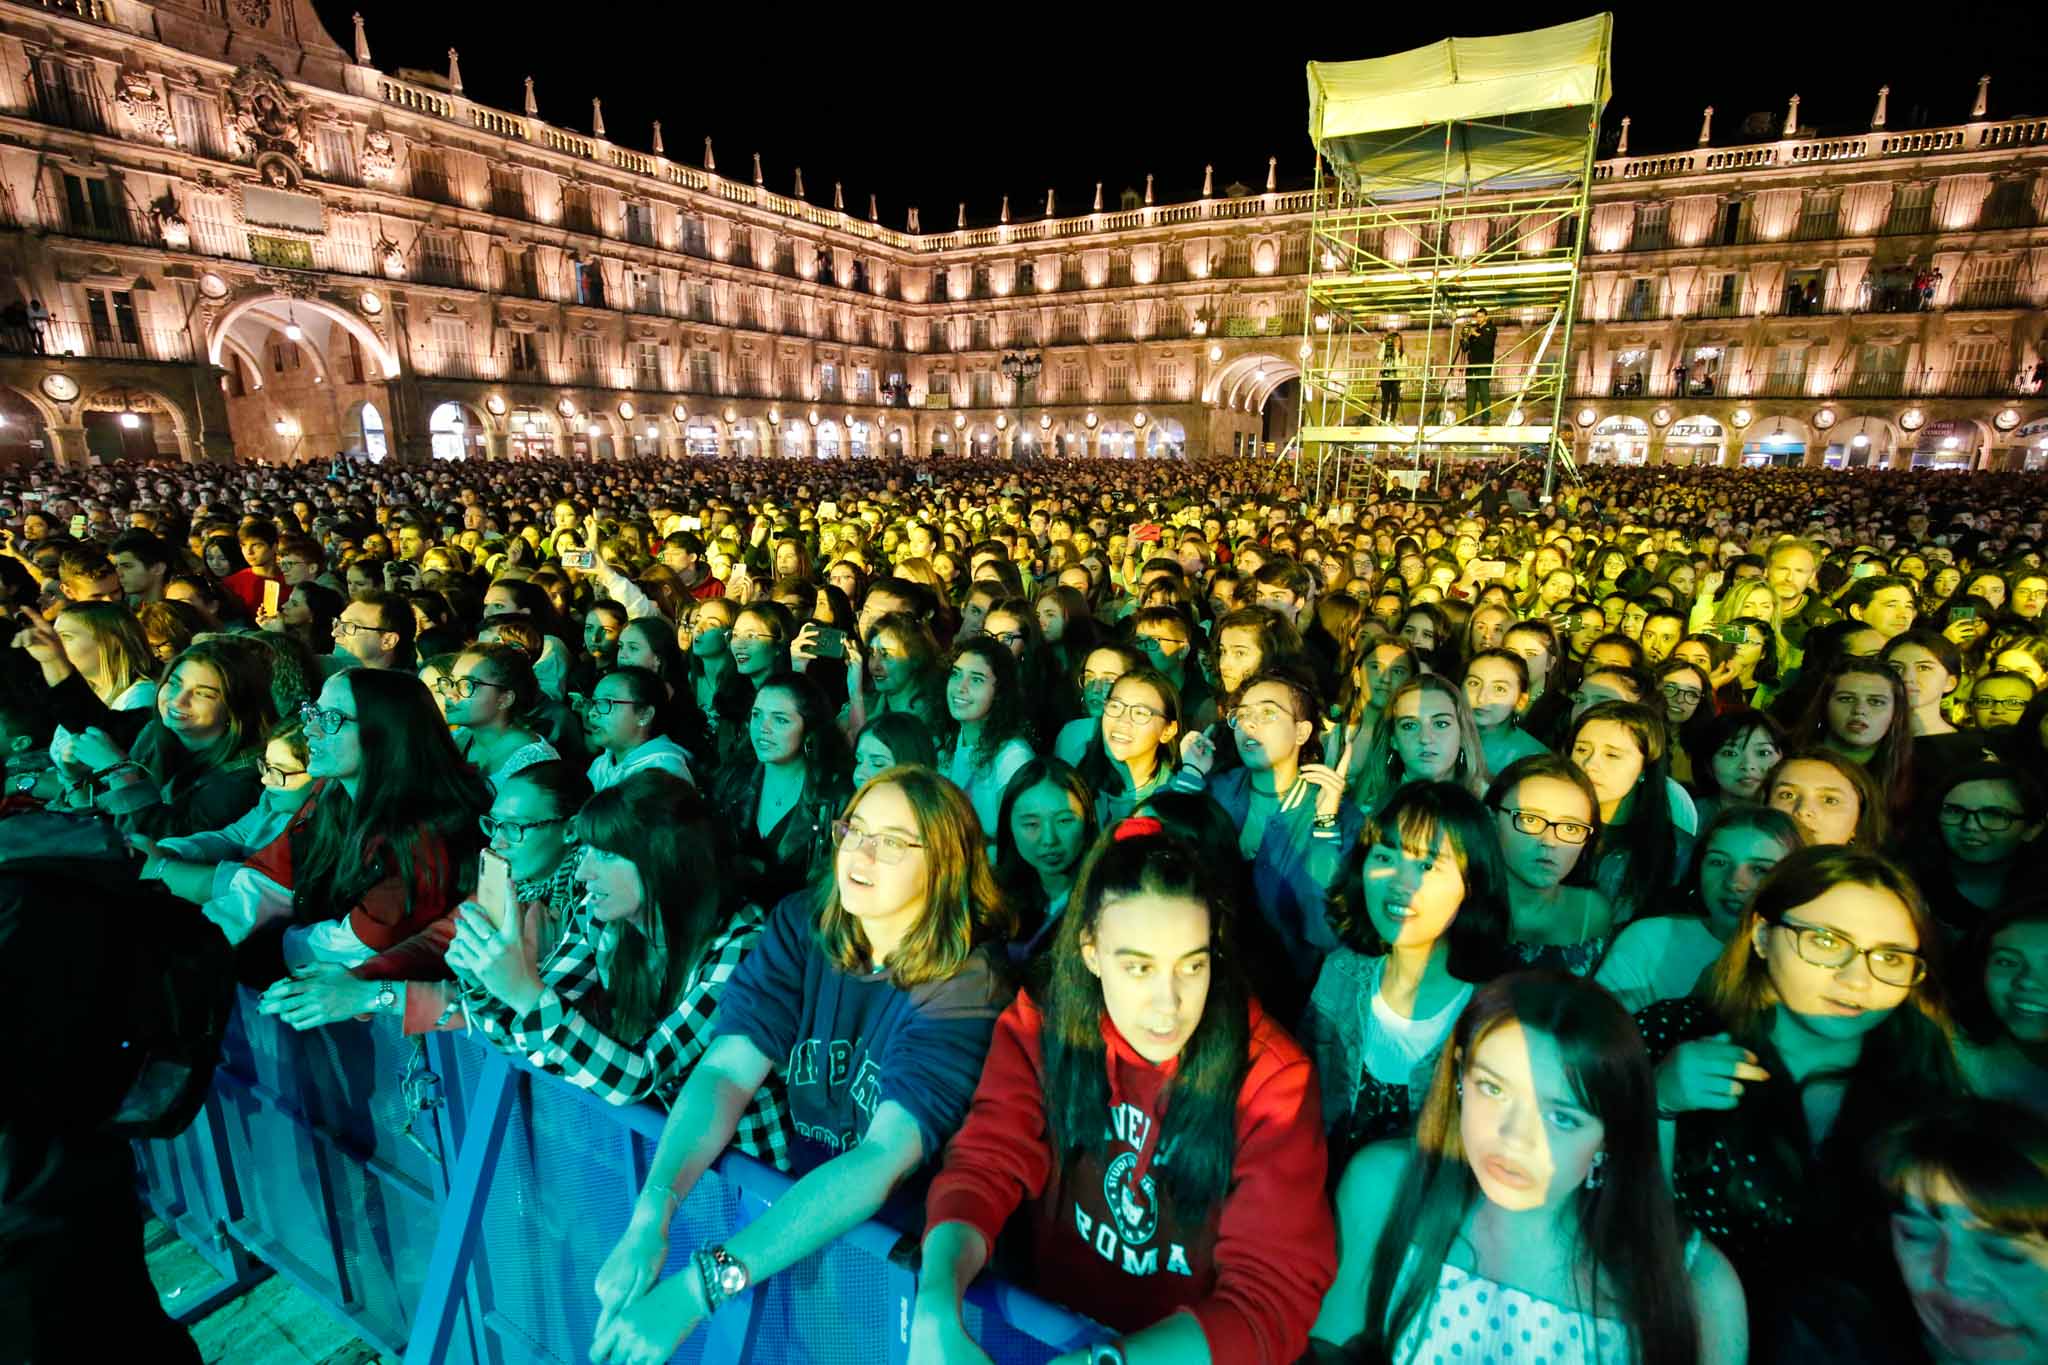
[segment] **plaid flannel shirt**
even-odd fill
[[[607,1034],[582,1007],[593,993],[604,994],[598,962],[605,927],[579,905],[541,968],[542,992],[534,1008],[521,1016],[473,987],[462,998],[470,1019],[494,1044],[619,1106],[657,1097],[665,1108],[672,1106],[684,1080],[710,1044],[718,995],[765,925],[765,915],[757,905],[743,905],[713,940],[672,1010],[639,1045],[622,1043]],[[732,1145],[745,1153],[787,1172],[793,1131],[781,1078],[773,1072],[742,1114]]]

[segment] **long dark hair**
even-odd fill
[[[303,854],[295,848],[294,913],[301,922],[322,921],[357,904],[368,890],[389,875],[398,877],[410,913],[424,837],[439,837],[450,875],[459,881],[480,840],[477,820],[491,805],[488,784],[461,757],[443,717],[417,676],[391,670],[355,669],[345,674],[356,709],[362,763],[353,801],[339,781],[327,785],[306,831]]]
[[[1237,1106],[1249,1063],[1249,999],[1235,954],[1234,909],[1212,884],[1200,855],[1189,843],[1146,825],[1147,832],[1104,837],[1084,858],[1052,951],[1052,980],[1042,1002],[1046,1108],[1052,1146],[1064,1167],[1101,1142],[1110,1099],[1103,991],[1082,956],[1083,942],[1096,939],[1105,903],[1140,895],[1188,897],[1208,906],[1210,925],[1210,983],[1202,1017],[1184,1047],[1165,1094],[1158,1153],[1167,1159],[1158,1166],[1179,1215],[1198,1223],[1227,1195],[1233,1181]]]
[[[1666,894],[1677,872],[1678,848],[1670,796],[1669,767],[1669,730],[1664,716],[1657,710],[1635,702],[1607,701],[1590,706],[1570,726],[1569,739],[1573,748],[1584,727],[1599,720],[1614,723],[1632,735],[1642,756],[1642,767],[1627,817],[1608,824],[1603,831],[1596,852],[1599,859],[1619,851],[1626,861],[1625,887],[1632,890],[1636,914]]]
[[[1467,1162],[1461,1131],[1462,1085],[1477,1048],[1491,1033],[1513,1024],[1555,1040],[1574,1099],[1603,1124],[1604,1180],[1580,1185],[1571,1202],[1571,1244],[1593,1288],[1588,1315],[1619,1317],[1633,1338],[1630,1358],[1648,1365],[1696,1365],[1699,1338],[1678,1217],[1662,1167],[1651,1064],[1637,1027],[1624,1009],[1601,987],[1557,971],[1529,971],[1504,976],[1479,988],[1457,1022],[1450,1045],[1444,1048],[1418,1122],[1414,1147],[1374,1254],[1366,1289],[1364,1338],[1389,1355],[1405,1329],[1429,1311],[1443,1265],[1469,1211],[1484,1197]],[[1612,1304],[1602,1303],[1611,1284]]]
[[[643,770],[596,794],[583,807],[575,822],[575,834],[585,845],[631,861],[641,881],[643,901],[638,924],[628,924],[618,937],[611,965],[609,993],[613,1025],[620,1037],[637,1041],[647,1037],[681,997],[709,945],[727,918],[726,891],[733,882],[707,873],[733,865],[734,843],[729,823],[686,782],[659,770]]]
[[[993,693],[989,709],[981,724],[981,730],[973,756],[973,764],[978,770],[991,764],[1006,742],[1015,738],[1030,743],[1031,737],[1018,662],[1005,646],[984,634],[957,642],[949,653],[948,671],[963,658],[971,655],[986,665],[991,673]],[[949,715],[950,740],[957,743],[960,726]]]
[[[1020,916],[1020,939],[1029,939],[1043,924],[1048,903],[1037,872],[1024,860],[1010,825],[1014,808],[1023,795],[1039,785],[1049,783],[1080,802],[1082,814],[1082,857],[1095,841],[1099,832],[1094,795],[1086,779],[1072,766],[1055,757],[1041,756],[1028,761],[1012,776],[1003,794],[996,828],[992,833],[996,846],[995,875]]]
[[[1503,964],[1509,923],[1507,876],[1492,818],[1479,799],[1455,783],[1414,783],[1399,789],[1381,810],[1369,816],[1329,893],[1326,918],[1341,943],[1367,956],[1384,956],[1389,947],[1372,925],[1363,893],[1363,867],[1374,846],[1437,848],[1439,839],[1457,861],[1465,887],[1463,902],[1444,934],[1448,947],[1446,966],[1453,977],[1473,983],[1493,976]]]
[[[1829,730],[1828,703],[1844,676],[1861,675],[1879,679],[1886,685],[1893,707],[1887,728],[1864,767],[1884,797],[1888,815],[1895,826],[1903,821],[1910,811],[1913,794],[1911,712],[1902,678],[1882,660],[1850,657],[1837,660],[1819,679],[1795,734],[1801,745],[1830,745],[1835,742]]]

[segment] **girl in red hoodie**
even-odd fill
[[[914,1365],[988,1361],[964,1330],[959,1304],[1013,1214],[1027,1204],[1025,1284],[1122,1334],[1111,1346],[1061,1356],[1056,1365],[1107,1359],[1149,1365],[1188,1362],[1276,1365],[1297,1359],[1335,1269],[1333,1221],[1321,1193],[1327,1159],[1316,1082],[1302,1050],[1249,998],[1232,954],[1232,922],[1193,849],[1147,817],[1122,821],[1087,857],[1060,925],[1046,985],[1022,994],[1001,1017],[966,1124],[953,1139],[927,1198],[928,1224],[912,1336]]]

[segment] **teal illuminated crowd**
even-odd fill
[[[707,462],[365,466],[105,468],[0,478],[0,586],[17,632],[0,673],[1,824],[69,811],[110,832],[127,886],[189,907],[192,935],[218,935],[263,1010],[296,1029],[465,1030],[615,1104],[658,1103],[669,1115],[642,1192],[594,1284],[594,1361],[659,1362],[749,1284],[816,1273],[814,1251],[877,1216],[922,1239],[909,1351],[915,1365],[982,1363],[962,1294],[986,1270],[1103,1324],[1076,1362],[1933,1362],[2048,1360],[2048,581],[2039,479],[1859,471],[1599,469],[1543,498],[1532,467],[1455,469],[1435,498],[1389,490],[1323,502],[1248,463]],[[58,1157],[0,1124],[0,1327],[39,1332],[30,1259],[66,1238]],[[763,1216],[664,1275],[674,1211],[729,1145],[797,1177]],[[26,974],[0,890],[0,958]]]

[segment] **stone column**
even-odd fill
[[[89,465],[89,454],[84,426],[79,424],[61,426],[46,425],[44,429],[50,444],[49,453],[53,464],[61,468],[81,468]]]

